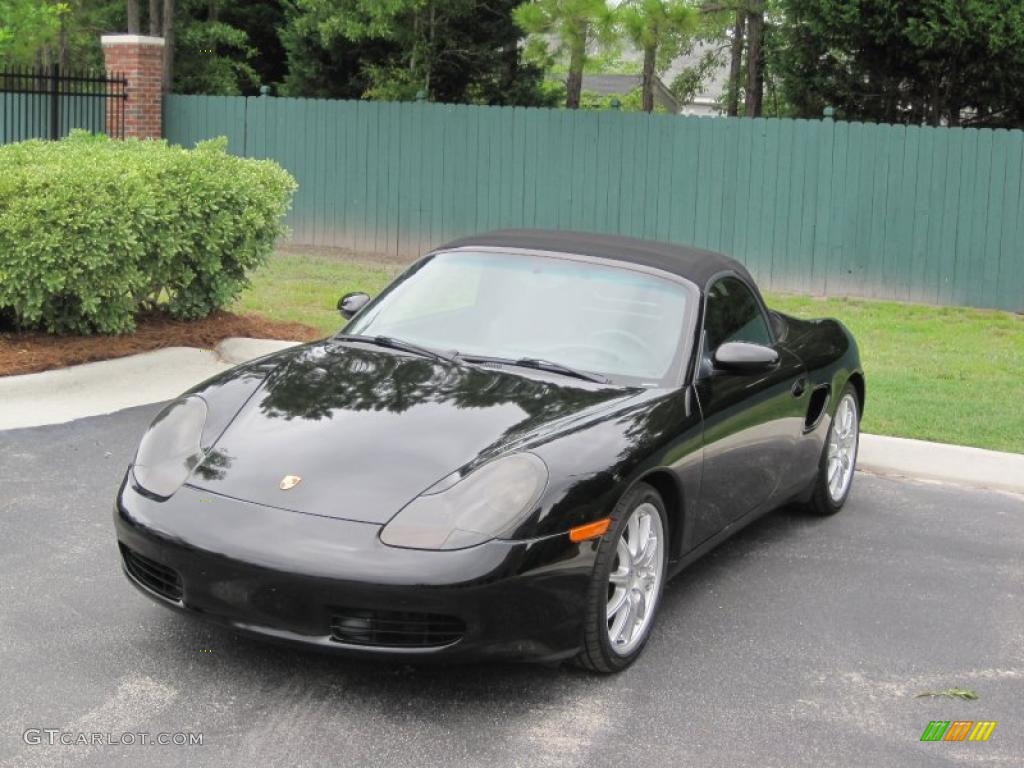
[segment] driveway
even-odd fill
[[[811,766],[1024,765],[1024,498],[858,474],[848,507],[836,518],[817,520],[787,509],[763,519],[686,571],[669,587],[647,652],[634,667],[617,677],[595,677],[578,671],[519,665],[419,667],[362,663],[251,641],[172,613],[139,595],[120,573],[111,520],[111,501],[137,440],[159,406],[148,406],[61,425],[0,433],[0,766],[77,765],[488,766],[729,766]],[[203,745],[71,745],[25,744],[24,732],[31,728],[77,733],[202,733]],[[920,743],[919,738],[930,720],[997,720],[987,743]],[[915,693],[954,686],[977,689],[979,701],[915,698]]]

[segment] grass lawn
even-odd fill
[[[840,319],[856,336],[861,352],[867,384],[867,399],[863,429],[868,432],[1024,453],[1024,316],[1002,312],[854,299],[823,299],[775,294],[766,298],[772,308],[803,318],[830,316]]]
[[[357,263],[332,257],[277,253],[271,257],[269,263],[252,275],[252,285],[230,309],[241,314],[254,313],[276,321],[300,322],[320,329],[325,336],[338,330],[343,322],[337,310],[338,298],[350,291],[363,291],[375,296],[402,270],[399,266]]]
[[[772,308],[801,317],[833,316],[844,322],[858,338],[867,378],[867,405],[863,427],[866,432],[907,437],[1024,453],[1024,316],[992,311],[937,307],[855,299],[824,299],[774,294],[767,299]],[[340,328],[341,321],[334,306],[344,292],[359,290],[375,295],[402,269],[392,265],[351,262],[331,257],[279,254],[253,276],[253,285],[232,308],[234,312],[259,314],[271,320],[298,322],[317,327],[326,335]]]

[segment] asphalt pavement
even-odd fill
[[[433,766],[630,766],[786,766],[1024,766],[1024,497],[858,473],[848,507],[832,519],[813,519],[788,509],[766,517],[694,565],[668,586],[655,632],[641,661],[617,677],[598,677],[573,669],[510,664],[451,667],[364,663],[253,641],[170,612],[138,594],[121,575],[111,519],[112,499],[139,437],[159,405],[50,426],[0,433],[0,766],[86,765]],[[922,743],[919,738],[930,720],[997,721],[988,742]],[[46,728],[71,739],[127,740],[124,734],[202,734],[202,745],[104,744],[48,745]],[[978,701],[914,697],[917,693],[956,686],[977,690]]]

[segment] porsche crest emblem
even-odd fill
[[[285,475],[279,483],[279,488],[282,490],[289,490],[300,484],[302,477],[295,475]]]

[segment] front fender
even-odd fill
[[[687,526],[683,523],[697,499],[701,477],[702,437],[700,415],[688,388],[670,391],[652,391],[638,402],[607,415],[597,422],[561,434],[530,448],[546,462],[550,472],[549,486],[536,514],[527,519],[516,533],[516,538],[532,538],[567,532],[570,528],[606,517],[624,493],[635,483],[656,474],[655,485],[664,483],[664,491],[674,490],[676,498],[665,498],[674,538],[672,552],[678,552],[686,547]]]

